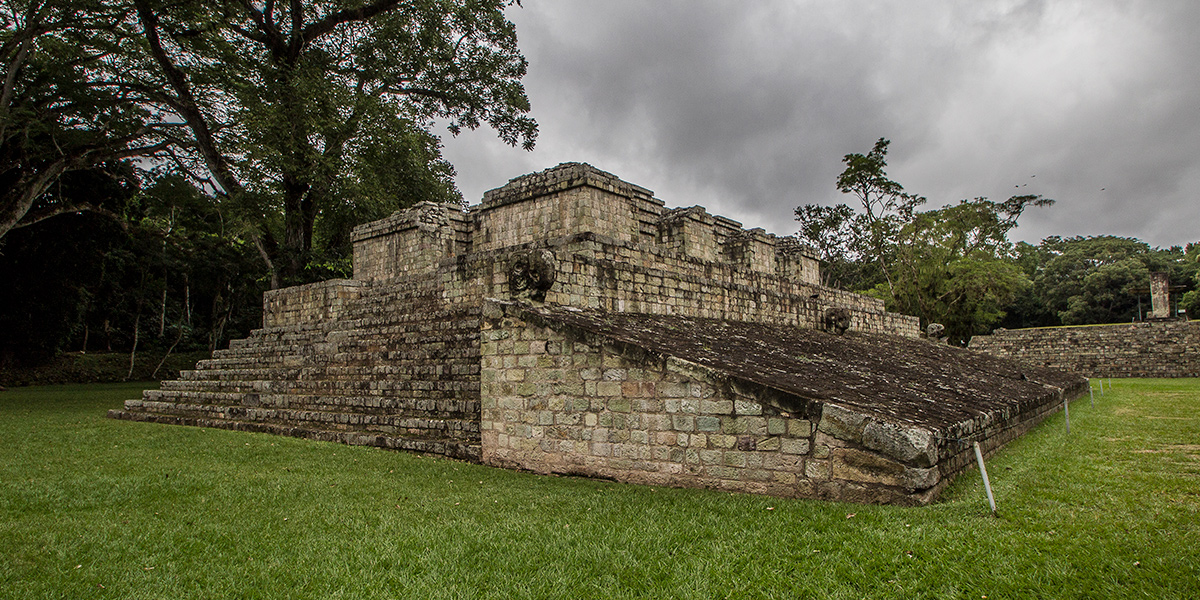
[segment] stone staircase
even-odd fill
[[[126,401],[124,410],[109,412],[113,418],[260,432],[445,455],[472,461],[480,460],[479,305],[449,305],[442,300],[440,290],[426,286],[378,284],[354,301],[337,321],[255,330],[248,339],[236,340],[174,381],[163,381],[159,390],[146,390],[142,399]]]

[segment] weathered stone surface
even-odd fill
[[[872,421],[865,426],[862,435],[862,442],[865,447],[877,451],[901,461],[923,467],[929,467],[937,463],[937,442],[934,435],[927,429],[899,425],[877,421]]]
[[[822,409],[817,429],[834,437],[851,442],[861,442],[864,428],[866,423],[866,416],[859,412],[849,410],[834,404],[825,404]]]

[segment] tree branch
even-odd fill
[[[233,174],[224,157],[218,150],[212,132],[191,91],[185,74],[168,57],[161,43],[158,33],[158,19],[145,0],[135,0],[139,17],[152,55],[177,95],[178,110],[193,132],[198,148],[210,171],[227,194],[235,195],[241,193],[243,187]]]
[[[13,225],[12,230],[30,226],[40,222],[63,214],[89,212],[105,216],[115,220],[124,230],[128,230],[128,224],[123,216],[106,209],[90,203],[67,205],[57,205],[29,211],[20,221]]]
[[[305,28],[301,36],[301,46],[305,45],[317,38],[334,30],[338,25],[348,22],[367,20],[372,17],[389,11],[400,5],[402,0],[377,0],[365,6],[353,9],[346,9],[332,13]]]

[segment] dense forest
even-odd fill
[[[532,149],[538,131],[521,81],[527,65],[503,11],[511,0],[433,0],[429,2],[313,0],[293,3],[175,0],[17,0],[0,5],[3,88],[0,92],[0,308],[0,366],[43,361],[63,353],[213,350],[245,335],[261,322],[261,295],[266,289],[350,275],[350,229],[421,201],[463,203],[432,126],[442,122],[453,133],[486,125],[509,145]],[[995,328],[1118,322],[1142,319],[1149,307],[1149,272],[1169,271],[1179,308],[1197,318],[1200,245],[1156,249],[1136,239],[1107,236],[1044,239],[1037,246],[1008,240],[1025,210],[1052,210],[1053,199],[1019,195],[997,203],[981,197],[934,209],[886,176],[887,140],[881,139],[867,154],[849,154],[835,188],[857,200],[835,206],[805,205],[796,209],[799,235],[821,257],[826,284],[881,297],[891,309],[942,324],[956,342]]]
[[[856,205],[803,205],[795,209],[800,236],[821,257],[824,283],[880,297],[890,310],[920,317],[923,326],[940,322],[953,342],[964,343],[973,335],[989,333],[992,329],[1130,322],[1145,319],[1150,309],[1150,272],[1167,272],[1172,285],[1172,310],[1178,317],[1200,318],[1200,242],[1167,248],[1153,248],[1138,239],[1105,235],[1067,238],[1049,237],[1034,245],[1008,239],[1025,210],[1053,210],[1054,200],[1035,195],[1017,195],[999,203],[981,197],[922,211],[926,198],[906,192],[901,184],[888,178],[886,171],[889,140],[879,139],[868,154],[848,154],[842,159],[846,166],[836,183],[840,191],[857,199]]]
[[[532,149],[538,130],[522,82],[527,66],[504,10],[512,0],[246,2],[238,0],[12,0],[0,4],[0,81],[0,308],[0,365],[40,361],[62,352],[213,349],[259,324],[263,290],[348,274],[352,227],[421,201],[462,203],[433,124],[445,125],[451,133],[488,125],[507,144]]]

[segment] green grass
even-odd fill
[[[936,505],[920,508],[864,506],[618,484],[583,479],[544,477],[415,455],[263,435],[107,420],[103,412],[139,392],[136,384],[23,388],[0,393],[0,598],[991,598],[1196,598],[1200,593],[1200,380],[1114,380],[1115,391],[1073,403],[1069,437],[1060,412],[987,463],[1000,511],[991,517],[977,472],[961,476]]]

